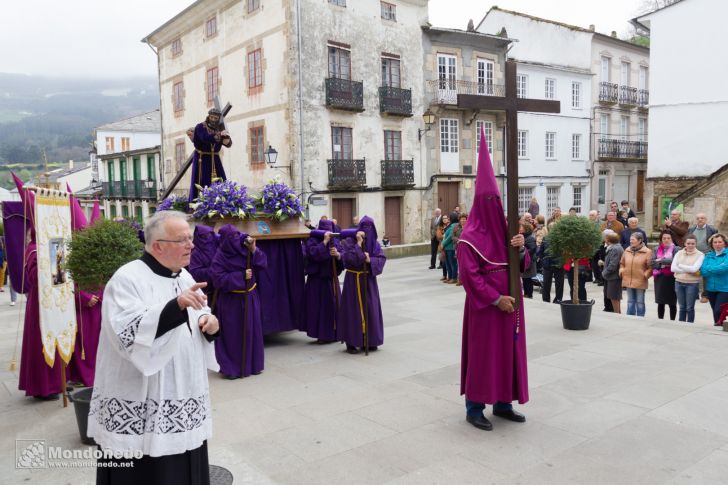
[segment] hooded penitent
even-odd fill
[[[213,295],[214,289],[209,273],[210,266],[218,248],[219,242],[219,236],[215,234],[213,228],[199,223],[195,228],[193,241],[194,247],[191,254],[190,263],[188,268],[195,281],[200,282],[207,282],[208,286],[202,290],[209,295]],[[208,304],[213,303],[209,300]]]

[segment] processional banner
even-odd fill
[[[68,364],[74,349],[76,330],[76,319],[74,297],[74,285],[65,268],[68,246],[72,232],[71,220],[70,193],[50,189],[40,188],[36,192],[35,202],[36,214],[36,235],[40,325],[44,356],[47,364],[52,367],[55,361],[56,349],[64,362]]]

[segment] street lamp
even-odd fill
[[[154,180],[150,178],[144,181],[144,185],[146,189],[150,190],[154,188],[155,180]]]
[[[427,129],[421,130],[423,129],[418,129],[418,141],[421,141],[422,135],[428,131],[429,131],[431,127],[435,120],[435,116],[428,108],[423,114],[423,120]]]
[[[269,145],[268,150],[264,153],[267,164],[272,168],[275,164],[277,159],[278,153],[276,150]]]

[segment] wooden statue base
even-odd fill
[[[261,216],[242,220],[238,218],[220,218],[190,221],[195,225],[202,224],[212,227],[217,233],[224,224],[232,224],[240,231],[258,240],[269,240],[303,238],[308,238],[310,234],[310,230],[304,225],[302,220],[298,219],[287,219],[283,221],[277,221],[269,217]]]

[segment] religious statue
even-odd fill
[[[226,177],[219,154],[223,146],[228,147],[232,145],[231,137],[225,128],[223,115],[220,109],[216,107],[210,109],[204,122],[197,124],[195,128],[187,131],[188,136],[194,144],[195,150],[192,160],[192,171],[189,198],[191,203],[198,195],[198,187],[205,187],[216,181],[225,181]]]

